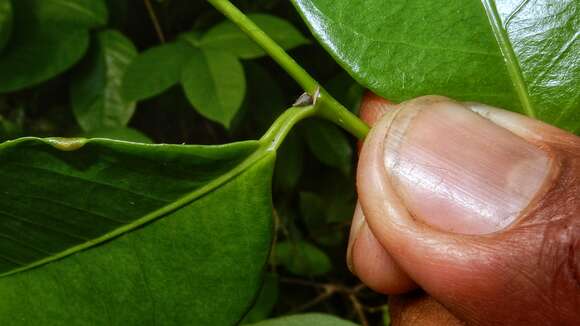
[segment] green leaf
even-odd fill
[[[154,145],[104,140],[25,138],[0,144],[0,316],[0,325],[233,325],[239,321],[252,304],[261,284],[261,275],[269,254],[272,227],[270,186],[274,155],[255,140],[219,146]]]
[[[126,101],[121,93],[121,83],[127,67],[136,56],[137,52],[132,42],[120,33],[113,30],[106,30],[98,33],[89,56],[82,67],[76,72],[71,85],[71,99],[73,110],[78,122],[84,130],[89,131],[105,128],[124,127],[128,122],[135,111],[135,103]]]
[[[202,38],[199,43],[202,48],[227,51],[243,59],[251,59],[267,55],[262,49],[234,24],[227,20],[211,28]],[[290,23],[280,18],[271,15],[263,14],[251,14],[247,16],[284,49],[288,50],[310,42]]]
[[[102,138],[125,141],[141,143],[154,143],[151,139],[139,131],[131,128],[107,128],[103,129],[99,129],[85,134],[84,137],[89,138]]]
[[[12,31],[12,25],[13,17],[11,0],[0,0],[0,54],[8,40]]]
[[[200,114],[209,119],[220,123],[227,128],[242,104],[246,88],[244,73],[242,65],[236,57],[227,52],[214,50],[200,49],[193,49],[191,59],[184,68],[182,78],[182,82],[186,95],[190,102]]]
[[[301,276],[319,276],[327,273],[333,268],[329,257],[321,250],[315,246],[305,241],[293,242],[279,242],[275,248],[275,260],[277,264],[281,264],[292,273]]]
[[[349,174],[352,167],[352,160],[353,150],[349,140],[342,130],[327,121],[320,120],[304,121],[303,127],[306,141],[311,151],[322,163],[339,169],[345,174]]]
[[[278,158],[276,163],[274,183],[279,190],[290,192],[297,186],[303,169],[303,146],[302,141],[295,133],[291,133],[284,142],[280,148],[278,154]]]
[[[273,309],[278,299],[279,285],[279,279],[277,274],[272,273],[268,273],[264,279],[264,283],[261,290],[256,302],[252,308],[245,317],[241,324],[246,324],[253,323],[264,320],[269,316]]]
[[[183,42],[180,41],[151,48],[138,55],[128,68],[124,77],[122,85],[123,95],[127,101],[138,101],[158,95],[165,91],[172,86],[179,82],[182,72],[184,66],[191,57],[192,53],[191,47]]]
[[[299,203],[300,211],[305,223],[310,231],[314,232],[322,228],[327,225],[326,206],[322,198],[316,194],[311,192],[301,192],[299,195]]]
[[[82,58],[89,44],[89,36],[88,29],[104,24],[107,18],[106,6],[102,0],[18,0],[12,2],[15,16],[11,41],[0,56],[0,92],[9,92],[34,85],[49,79],[65,71]]]
[[[382,96],[397,101],[428,94],[440,94],[463,100],[477,101],[525,113],[571,131],[580,132],[580,43],[578,39],[578,0],[553,0],[521,1],[499,0],[427,2],[422,0],[369,0],[364,2],[347,0],[292,0],[317,38],[343,67],[359,82]]]
[[[318,313],[310,313],[306,314],[296,315],[282,317],[268,320],[258,323],[252,325],[257,326],[304,326],[308,325],[317,326],[357,326],[353,323],[339,318],[331,315],[322,314]]]

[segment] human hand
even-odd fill
[[[397,297],[390,302],[396,325],[449,325],[465,323],[472,325],[580,325],[580,138],[556,128],[520,115],[478,104],[460,103],[441,97],[422,97],[396,106],[373,95],[366,95],[361,107],[361,117],[373,126],[361,151],[357,175],[359,201],[352,225],[347,261],[352,271],[373,290],[388,294],[402,294],[419,286],[427,296]]]

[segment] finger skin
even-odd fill
[[[359,279],[376,292],[387,294],[395,294],[404,293],[416,288],[416,285],[398,265],[376,239],[366,224],[363,213],[358,204],[357,205],[352,223],[347,255],[347,264],[349,268]],[[396,109],[396,105],[368,91],[364,96],[361,103],[360,114],[361,119],[371,126],[387,112]],[[363,144],[359,142],[359,147]]]
[[[519,325],[530,324],[553,325],[577,325],[580,321],[580,184],[580,140],[575,136],[515,114],[478,107],[480,114],[545,150],[552,157],[551,175],[537,196],[516,222],[506,230],[482,236],[452,234],[434,229],[413,219],[401,201],[389,178],[383,162],[383,144],[391,124],[396,123],[397,112],[389,112],[371,131],[362,149],[357,176],[357,185],[362,208],[368,225],[380,244],[407,273],[427,292],[460,319],[472,325]]]

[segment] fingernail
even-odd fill
[[[502,230],[516,220],[538,192],[547,177],[550,163],[547,153],[516,135],[467,109],[461,103],[436,98],[429,100],[425,99],[407,103],[395,119],[385,142],[385,162],[393,183],[413,217],[439,229],[460,234],[484,234]]]

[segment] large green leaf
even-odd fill
[[[580,22],[580,2],[576,0],[469,0],[430,1],[418,0],[292,0],[318,39],[346,70],[361,83],[381,95],[397,101],[432,93],[450,96],[463,100],[474,100],[523,112],[572,131],[580,132],[580,45],[578,41]]]
[[[144,99],[158,95],[172,86],[179,82],[183,68],[192,55],[191,47],[182,41],[171,43],[151,48],[140,54],[131,64],[128,68],[123,81],[123,94],[126,100],[133,101]]]
[[[10,42],[0,57],[0,92],[8,92],[31,86],[51,78],[66,70],[82,58],[89,44],[89,38],[88,29],[105,24],[107,17],[106,6],[102,0],[18,0],[12,2],[14,9],[14,25]]]
[[[138,54],[132,42],[120,33],[113,30],[106,30],[100,32],[96,35],[92,50],[84,64],[76,73],[71,85],[71,98],[73,110],[78,122],[84,130],[89,131],[105,128],[124,127],[128,122],[135,111],[135,103],[125,100],[121,93],[121,84],[128,66]]]
[[[331,315],[322,314],[318,313],[307,313],[309,314],[304,314],[287,316],[268,320],[253,324],[253,326],[313,326],[357,326],[353,323],[339,318]]]
[[[25,138],[0,144],[0,325],[231,325],[239,321],[250,307],[260,287],[262,270],[268,258],[271,237],[271,213],[270,182],[275,154],[253,141],[218,146],[151,145],[105,140]]]
[[[192,48],[192,55],[190,60],[183,71],[182,82],[187,97],[196,110],[204,116],[209,119],[220,123],[226,127],[229,127],[232,120],[242,104],[246,88],[245,78],[243,68],[238,59],[229,52],[215,50],[199,49]]]
[[[13,17],[11,0],[0,0],[0,52],[1,52],[9,38],[12,30],[12,23]]]
[[[246,59],[251,59],[266,55],[263,49],[254,42],[231,21],[227,20],[211,28],[199,41],[199,46],[209,49],[228,51],[241,58]],[[290,23],[278,17],[265,14],[251,14],[247,16],[280,45],[283,49],[291,49],[295,47],[309,43],[309,41]]]

